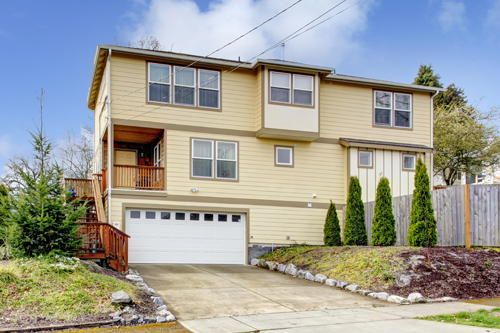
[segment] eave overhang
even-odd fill
[[[392,150],[407,151],[417,152],[432,153],[436,152],[434,148],[423,145],[390,142],[378,141],[358,139],[346,138],[339,138],[339,143],[343,146],[348,147],[352,147],[371,148]]]

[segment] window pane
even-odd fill
[[[213,90],[208,90],[200,89],[199,92],[199,105],[200,107],[204,107],[219,108],[219,91]]]
[[[388,92],[384,92],[378,91],[376,93],[376,107],[387,108],[391,108],[392,106],[392,94]]]
[[[217,161],[217,177],[219,178],[223,178],[236,179],[236,162],[228,161],[219,161],[221,160]]]
[[[205,88],[218,89],[219,87],[219,72],[215,71],[213,71],[199,70],[200,79],[198,80],[200,81],[199,86]]]
[[[174,103],[179,104],[194,105],[195,89],[181,86],[174,86]]]
[[[199,221],[200,215],[199,213],[190,213],[190,220],[193,221]]]
[[[283,73],[271,72],[271,86],[276,87],[286,88],[290,88],[290,74]]]
[[[375,124],[380,125],[390,125],[391,123],[391,110],[379,109],[375,109]]]
[[[170,72],[170,67],[168,66],[156,64],[150,64],[150,82],[157,82],[170,83],[170,76],[169,78]]]
[[[171,213],[169,212],[161,212],[161,219],[170,219]]]
[[[395,94],[395,109],[400,110],[404,110],[411,111],[410,106],[411,108],[410,101],[411,103],[410,99],[411,99],[410,95],[404,94]]]
[[[191,68],[174,67],[175,75],[174,73],[175,79],[175,84],[183,85],[194,86],[195,80],[195,69]]]
[[[193,159],[193,176],[196,177],[212,177],[212,160],[207,160]]]
[[[311,105],[312,105],[312,92],[310,91],[306,91],[294,90],[294,104]]]
[[[218,217],[218,221],[221,222],[227,222],[227,215],[223,214],[219,214]]]
[[[290,149],[277,148],[277,163],[280,164],[286,164],[290,165],[292,164],[292,160],[291,151]]]
[[[362,166],[371,166],[372,164],[372,156],[371,152],[361,152],[360,150],[359,155],[359,165]]]
[[[178,212],[176,213],[175,214],[175,219],[178,220],[185,220],[185,213],[182,213]]]
[[[146,212],[146,219],[154,219],[156,218],[156,214],[155,212],[147,211]]]
[[[204,220],[207,221],[213,221],[213,214],[204,214]]]
[[[155,101],[169,103],[170,101],[170,85],[157,84],[153,84],[149,86],[149,100],[151,101]]]
[[[130,218],[132,218],[136,219],[140,218],[140,211],[131,211],[130,214]]]
[[[406,127],[410,127],[410,118],[411,114],[410,112],[402,111],[395,111],[395,126]]]
[[[193,140],[193,157],[206,158],[212,158],[212,141],[197,140]]]
[[[217,145],[217,158],[219,159],[223,159],[236,160],[236,144],[234,143],[222,142],[218,142]]]
[[[308,90],[312,91],[313,89],[313,78],[312,76],[294,75],[294,89]]]
[[[413,156],[404,156],[404,168],[407,169],[415,169],[415,157]]]
[[[232,222],[241,222],[241,215],[232,215]]]
[[[275,88],[271,88],[271,101],[280,102],[284,102],[288,103],[290,102],[289,97],[289,89]]]

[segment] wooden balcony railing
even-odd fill
[[[106,223],[80,223],[79,236],[82,237],[82,245],[80,249],[79,257],[83,259],[105,259],[111,267],[120,272],[128,270],[128,240],[129,236],[123,232],[111,225]]]
[[[164,168],[162,167],[143,166],[123,165],[114,165],[114,187],[138,189],[151,190],[164,190]]]
[[[79,197],[88,198],[93,197],[92,179],[81,179],[69,178],[65,178],[64,181],[64,187],[74,194],[75,197]]]

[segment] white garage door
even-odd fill
[[[179,211],[127,209],[126,214],[126,233],[131,236],[129,240],[129,263],[192,263],[221,264],[244,264],[246,247],[245,237],[245,214]]]

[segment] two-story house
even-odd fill
[[[247,262],[249,248],[256,246],[268,247],[300,243],[323,244],[323,229],[326,212],[331,199],[336,204],[341,220],[350,176],[357,176],[361,180],[363,201],[374,201],[377,183],[381,176],[388,177],[394,197],[413,192],[416,160],[419,155],[425,160],[428,170],[432,170],[432,97],[443,89],[334,74],[333,68],[285,61],[260,59],[252,63],[107,45],[99,45],[96,52],[88,103],[95,116],[95,170],[103,170],[103,198],[107,221],[130,235],[129,263],[210,263],[243,264]]]

